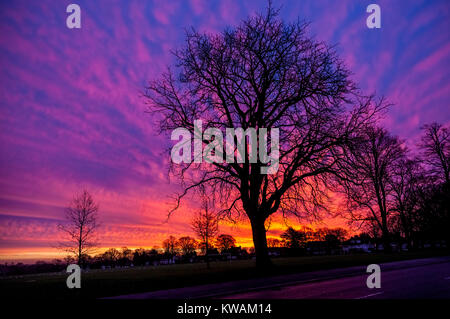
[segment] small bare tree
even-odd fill
[[[450,129],[438,123],[434,123],[423,126],[424,134],[420,146],[423,151],[423,161],[430,169],[431,175],[442,178],[446,183],[450,183]]]
[[[83,190],[82,192],[74,196],[70,204],[65,211],[65,215],[66,223],[57,225],[58,227],[65,235],[64,240],[59,244],[59,248],[63,249],[71,254],[75,255],[78,264],[82,263],[84,257],[93,251],[97,245],[95,238],[95,232],[99,226],[98,221],[98,212],[99,206],[94,200],[91,194],[87,190]]]
[[[170,237],[163,241],[162,245],[164,249],[165,253],[172,255],[176,255],[178,251],[178,247],[177,240],[174,236],[168,236]]]
[[[191,237],[187,236],[185,236],[178,239],[177,244],[181,251],[184,256],[187,256],[192,255],[197,247],[197,243],[195,239]]]
[[[196,214],[191,223],[192,229],[201,240],[201,244],[205,249],[205,256],[207,264],[208,269],[210,268],[208,252],[212,242],[213,238],[217,235],[218,231],[218,219],[216,215],[208,208],[208,204],[206,200],[204,202],[203,209]]]
[[[226,234],[222,234],[216,237],[216,245],[218,249],[222,252],[225,252],[230,249],[236,246],[236,239],[230,235]]]

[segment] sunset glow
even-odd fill
[[[183,45],[184,29],[191,27],[209,33],[221,32],[226,26],[235,25],[252,13],[265,10],[265,1],[148,1],[77,1],[83,11],[82,29],[70,30],[65,24],[67,2],[42,1],[1,1],[0,6],[0,92],[1,98],[0,131],[0,262],[33,261],[54,258],[63,258],[65,254],[54,248],[61,237],[57,227],[64,217],[64,210],[74,194],[82,188],[88,188],[100,206],[99,217],[101,228],[99,232],[100,252],[108,247],[150,248],[158,246],[170,235],[195,237],[189,222],[199,206],[197,199],[187,198],[180,209],[167,220],[172,195],[179,190],[178,181],[167,177],[170,154],[166,149],[172,145],[169,136],[159,135],[154,119],[147,112],[142,93],[149,80],[157,78],[174,60],[169,51]],[[447,1],[411,1],[407,6],[400,2],[378,1],[382,8],[385,3],[382,28],[374,32],[365,26],[365,8],[370,1],[280,1],[282,19],[292,21],[299,17],[311,22],[309,31],[316,39],[337,45],[336,50],[353,73],[352,77],[362,90],[386,97],[392,104],[383,123],[393,133],[407,140],[408,147],[415,149],[422,124],[438,121],[443,124],[450,123],[450,89],[449,85],[450,55],[449,33],[440,30],[450,30],[450,13]],[[253,246],[250,224],[243,220],[236,224],[222,222],[219,232],[233,235],[241,247]],[[346,220],[327,217],[320,223],[290,219],[288,225],[304,224],[313,227],[346,227]],[[272,222],[267,237],[278,237],[288,226],[278,215]]]

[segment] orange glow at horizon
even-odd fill
[[[173,216],[167,223],[163,223],[157,226],[124,224],[120,225],[105,225],[99,232],[99,238],[100,246],[91,254],[94,255],[101,253],[110,248],[120,249],[126,247],[133,250],[139,248],[149,249],[157,247],[161,248],[163,240],[171,235],[177,238],[184,236],[196,237],[190,228],[185,225],[189,222],[190,214],[185,215],[179,214]],[[29,237],[30,240],[34,240],[38,247],[19,246],[14,248],[10,247],[0,247],[0,262],[34,262],[40,260],[62,259],[67,256],[66,252],[59,250],[52,245],[47,244],[57,242],[60,235],[56,232],[45,238],[37,238]],[[321,224],[302,223],[290,221],[287,226],[279,217],[273,219],[267,233],[267,238],[280,238],[281,233],[291,226],[297,229],[304,225],[314,229],[325,227],[332,228],[340,227],[348,229],[343,220],[337,220],[333,219],[325,220]],[[236,240],[236,245],[245,248],[253,247],[252,234],[250,225],[247,220],[238,224],[234,224],[230,222],[221,222],[219,230],[219,234],[228,234],[233,236]],[[47,228],[40,229],[34,226],[34,230],[41,234],[46,231]],[[29,234],[33,233],[33,226],[30,227]],[[350,230],[348,234],[353,234]]]

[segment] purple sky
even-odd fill
[[[156,246],[168,234],[192,234],[186,221],[194,205],[187,204],[169,223],[165,223],[167,203],[176,186],[169,183],[166,177],[168,154],[162,152],[170,143],[168,136],[159,136],[140,96],[147,81],[156,78],[173,60],[169,50],[182,46],[185,28],[193,27],[205,32],[218,32],[255,12],[264,10],[265,1],[60,1],[16,1],[2,0],[0,4],[0,233],[0,259],[17,258],[26,253],[48,253],[58,234],[55,226],[61,218],[63,210],[74,193],[82,187],[88,187],[100,202],[104,229],[102,239],[104,246]],[[301,1],[274,1],[275,6],[281,6],[281,17],[288,22],[299,18],[311,21],[310,34],[318,39],[337,46],[337,50],[354,74],[353,78],[364,91],[386,96],[393,104],[383,124],[414,147],[423,124],[435,121],[450,123],[450,1],[327,1],[305,0]],[[366,24],[366,5],[377,2],[381,8],[382,29],[367,29]],[[82,14],[82,29],[66,28],[66,6],[71,3],[80,4]],[[232,229],[225,226],[225,230],[234,234],[245,244],[251,242],[247,226]]]

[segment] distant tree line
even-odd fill
[[[198,241],[194,238],[188,236],[184,236],[177,239],[173,236],[168,236],[170,237],[163,241],[162,246],[166,254],[173,255],[178,255],[185,256],[196,255],[198,251],[205,255],[208,252],[225,253],[231,250],[236,247],[236,241],[234,237],[230,235],[226,234],[221,234],[216,237],[210,237],[208,245],[202,240]]]
[[[58,259],[51,261],[38,261],[34,264],[14,263],[8,263],[0,264],[0,275],[18,275],[34,273],[56,272],[65,271],[68,264],[78,263],[85,268],[97,269],[102,268],[128,267],[156,265],[168,263],[177,263],[207,261],[203,257],[207,254],[206,247],[203,243],[189,236],[183,236],[177,239],[173,236],[170,236],[162,242],[162,249],[157,246],[150,249],[138,248],[133,250],[126,247],[118,248],[110,248],[103,252],[95,255],[83,254],[80,256],[73,254],[68,255],[64,260]],[[222,259],[226,256],[232,254],[242,259],[250,257],[249,251],[240,247],[236,247],[236,241],[233,236],[226,234],[221,234],[209,240],[208,253]]]
[[[276,238],[268,238],[268,244],[269,248],[278,247],[284,247],[297,249],[298,248],[305,248],[308,242],[319,241],[327,242],[331,244],[339,244],[346,240],[348,235],[348,231],[342,228],[320,228],[316,230],[306,226],[302,226],[300,229],[296,230],[294,228],[290,227],[284,232],[281,235],[281,240]]]
[[[448,243],[450,239],[450,190],[449,172],[450,162],[450,131],[448,127],[437,123],[433,123],[422,127],[422,136],[418,151],[414,153],[406,147],[405,142],[381,127],[369,127],[362,131],[349,148],[345,160],[340,163],[339,168],[348,177],[344,179],[336,179],[336,190],[345,193],[346,209],[343,209],[343,216],[349,218],[351,222],[371,233],[373,237],[381,238],[388,252],[394,237],[402,237],[407,243],[409,248],[417,247],[427,240],[444,240]]]

